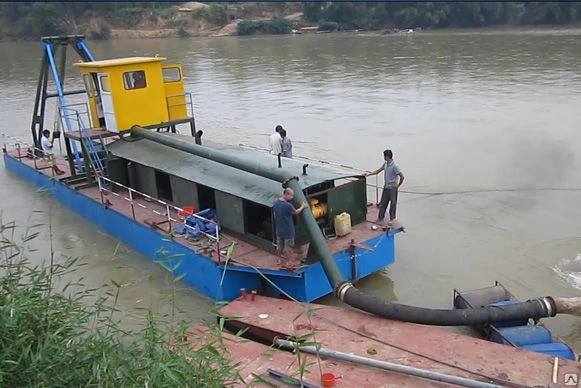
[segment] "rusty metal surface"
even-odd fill
[[[542,354],[516,349],[432,327],[381,319],[361,312],[334,307],[300,303],[257,296],[253,302],[248,296],[232,302],[220,310],[225,316],[236,316],[238,322],[274,332],[281,332],[298,337],[305,336],[310,341],[320,343],[324,348],[371,358],[477,380],[491,382],[480,375],[505,381],[507,386],[511,383],[527,386],[549,386],[552,380],[553,358]],[[324,372],[328,371],[344,377],[336,382],[336,387],[397,387],[450,386],[419,378],[333,360],[321,360]],[[251,373],[264,373],[269,367],[293,375],[299,370],[295,355],[274,352],[263,345],[250,342],[241,347],[232,346],[231,358],[236,361],[242,361],[241,374],[251,379]],[[564,386],[565,374],[581,374],[581,365],[577,362],[561,359],[557,379]],[[306,381],[320,385],[320,374],[315,357],[308,356],[306,361],[316,363],[308,367],[310,374]],[[413,354],[405,350],[419,353],[425,356]],[[400,349],[385,344],[393,344]],[[350,329],[340,328],[338,324]]]

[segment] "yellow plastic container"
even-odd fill
[[[337,236],[342,236],[348,234],[351,230],[351,217],[349,213],[344,212],[334,217],[334,223],[335,231]]]

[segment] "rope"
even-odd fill
[[[547,191],[555,191],[572,192],[576,192],[581,191],[581,188],[556,188],[546,187],[544,188],[510,188],[488,189],[478,189],[468,190],[454,191],[432,192],[411,191],[403,190],[399,190],[400,193],[420,195],[436,196],[443,195],[455,195],[468,194],[481,193],[504,192],[524,192]]]
[[[529,386],[516,383],[494,377],[489,376],[482,373],[437,359],[419,352],[414,351],[378,338],[360,331],[348,327],[340,323],[334,321],[326,317],[315,310],[311,310],[311,314],[333,325],[352,333],[382,344],[411,354],[446,366],[455,369],[501,384],[505,386],[519,388],[529,388]],[[256,267],[250,264],[239,262],[234,259],[230,261],[241,266],[251,268],[255,271],[265,280],[279,292],[290,300],[302,306],[305,304],[299,301],[283,290]]]

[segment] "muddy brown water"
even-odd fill
[[[431,32],[383,36],[372,33],[147,40],[125,40],[89,43],[96,58],[159,54],[184,64],[187,89],[194,94],[197,124],[211,140],[264,147],[274,126],[282,123],[293,141],[295,154],[327,159],[370,170],[380,166],[382,149],[391,148],[406,177],[397,214],[407,231],[397,237],[397,263],[358,284],[367,292],[403,303],[440,308],[451,307],[453,288],[469,289],[487,286],[498,280],[522,299],[543,296],[579,296],[581,273],[581,190],[581,131],[581,65],[581,29],[541,29]],[[51,247],[47,224],[52,224],[52,245],[58,255],[82,256],[88,265],[81,270],[86,283],[96,287],[112,279],[124,281],[119,304],[127,312],[126,325],[139,325],[142,316],[134,307],[154,307],[157,311],[169,312],[167,300],[173,298],[181,316],[197,321],[208,318],[213,302],[182,282],[174,283],[163,269],[50,198],[45,197],[20,178],[0,168],[0,188],[3,221],[16,220],[21,234],[26,225],[43,224],[41,236],[31,244],[39,250],[32,258],[39,261]],[[0,132],[29,141],[29,130],[41,53],[39,43],[0,43]],[[545,321],[550,328],[581,352],[581,318],[562,316]],[[81,87],[71,66],[67,88]],[[54,121],[54,108],[49,110],[48,121]],[[322,301],[335,303],[330,296]]]

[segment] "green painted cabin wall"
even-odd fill
[[[216,207],[217,215],[221,225],[225,228],[240,233],[245,233],[246,230],[245,225],[243,200],[232,195],[216,190],[215,193]]]
[[[329,207],[329,214],[331,222],[333,222],[335,216],[344,212],[350,213],[351,218],[351,224],[354,225],[358,224],[366,220],[367,208],[367,197],[366,184],[365,180],[357,180],[334,188],[326,193]]]
[[[128,172],[126,168],[126,161],[120,158],[112,158],[106,159],[107,178],[124,185],[129,186],[129,181]],[[112,189],[116,191],[120,190],[119,186],[113,185]]]
[[[133,186],[137,190],[154,197],[158,198],[155,175],[155,171],[153,168],[147,167],[137,163],[134,163],[135,174],[130,174],[130,179],[134,181],[130,183],[132,188]]]
[[[198,191],[197,184],[175,176],[170,176],[170,180],[172,191],[173,198],[173,202],[179,207],[188,206],[194,206],[197,211],[201,210],[199,207]]]

